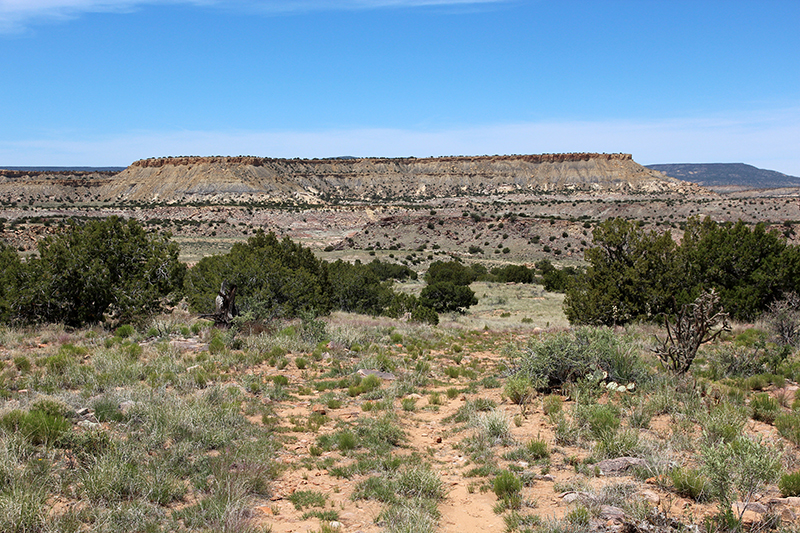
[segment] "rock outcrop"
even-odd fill
[[[0,201],[10,202],[45,201],[98,202],[154,202],[168,204],[191,202],[260,202],[321,204],[345,202],[389,203],[451,197],[570,192],[635,194],[698,193],[702,188],[639,165],[627,154],[570,153],[560,154],[422,158],[275,159],[245,156],[239,157],[176,157],[138,160],[117,174],[106,172],[41,172],[0,170]]]
[[[25,203],[31,200],[38,202],[56,201],[60,202],[67,201],[73,202],[88,201],[99,199],[98,192],[101,187],[108,184],[116,172],[95,171],[91,172],[79,171],[45,171],[11,170],[0,169],[0,202],[7,203],[17,202]]]
[[[292,159],[276,159],[252,157],[180,157],[139,160],[101,187],[100,196],[108,200],[156,201],[168,203],[206,201],[290,201],[312,203],[324,203],[336,201],[376,201],[415,200],[438,197],[471,196],[534,192],[580,191],[644,193],[698,192],[698,187],[666,176],[635,163],[630,154],[600,154],[577,153],[529,155],[425,158]]]

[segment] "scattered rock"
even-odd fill
[[[394,374],[373,369],[359,369],[356,373],[360,376],[365,377],[369,375],[374,375],[382,379],[387,380],[393,380],[397,379]]]
[[[759,502],[752,502],[745,504],[742,502],[738,502],[733,504],[736,509],[740,511],[743,509],[757,513],[764,514],[768,512],[768,508],[763,504]]]
[[[741,515],[743,524],[752,524],[761,520],[763,514],[767,512],[767,508],[763,505],[756,502],[752,502],[748,504],[744,504],[743,502],[737,502],[732,504],[731,508],[735,515],[737,516]]]
[[[571,491],[560,493],[559,497],[566,503],[572,503],[579,500],[586,502],[594,500],[591,494],[585,492]]]
[[[767,503],[769,508],[774,512],[780,514],[782,520],[788,522],[794,522],[798,517],[793,508],[794,506],[787,501],[792,498],[772,498]]]
[[[644,459],[632,457],[619,457],[619,458],[603,460],[596,464],[596,465],[604,475],[609,475],[620,474],[632,466],[645,466],[646,462]]]
[[[639,496],[646,501],[656,506],[660,504],[660,496],[656,492],[646,489],[639,492]]]
[[[626,516],[624,511],[620,508],[614,506],[606,505],[601,506],[600,517],[602,519],[613,522],[620,523],[624,522]]]

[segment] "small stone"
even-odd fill
[[[373,369],[358,369],[357,374],[363,377],[370,375],[374,375],[382,379],[387,380],[394,380],[397,378],[394,374]]]
[[[606,505],[602,505],[601,508],[600,517],[603,519],[612,521],[620,523],[624,522],[626,516],[624,511],[620,508],[614,506]]]
[[[646,501],[656,506],[660,504],[660,497],[655,491],[645,489],[638,494]]]
[[[733,510],[737,515],[743,512],[751,512],[759,514],[764,514],[768,511],[767,507],[760,503],[756,502],[751,502],[747,504],[741,502],[737,502],[731,505]]]
[[[644,459],[632,457],[620,457],[613,459],[607,459],[596,464],[604,474],[613,474],[622,472],[633,466],[645,466],[646,462]]]
[[[797,516],[789,507],[785,507],[780,510],[780,515],[782,520],[788,522],[793,522],[797,520]]]
[[[76,411],[77,416],[82,417],[84,417],[90,414],[91,412],[92,411],[88,408],[83,408]]]
[[[555,479],[552,475],[548,474],[545,474],[547,475],[536,475],[535,478],[537,480],[552,482],[554,483]]]

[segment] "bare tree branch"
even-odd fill
[[[719,305],[719,295],[713,289],[705,291],[692,303],[682,305],[673,324],[665,315],[666,338],[662,339],[656,336],[656,345],[651,350],[657,355],[664,365],[677,374],[683,374],[688,371],[701,345],[713,341],[725,331],[730,331],[728,316]]]

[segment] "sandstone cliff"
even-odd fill
[[[139,160],[96,189],[101,199],[113,201],[153,201],[169,203],[200,201],[283,201],[290,200],[314,203],[337,201],[377,201],[416,200],[425,198],[535,192],[584,191],[633,193],[662,193],[699,192],[698,187],[646,168],[633,161],[630,154],[604,154],[575,153],[561,154],[462,157],[418,158],[290,159],[278,159],[251,157],[180,157]]]

